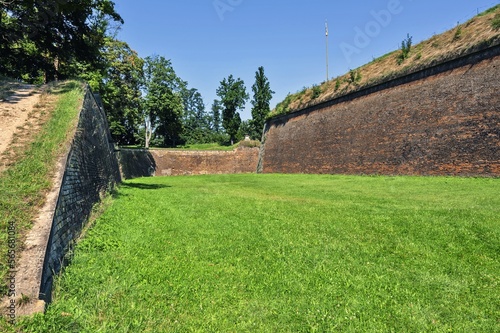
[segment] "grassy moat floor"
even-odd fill
[[[54,300],[45,314],[21,320],[16,328],[25,332],[498,332],[500,325],[500,179],[478,178],[301,175],[228,175],[138,179],[125,182],[107,202],[108,206],[77,246],[70,265],[56,282]]]

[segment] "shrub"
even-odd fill
[[[401,52],[398,58],[398,64],[401,65],[409,56],[410,50],[411,52],[412,43],[412,39],[413,37],[408,34],[407,33],[407,38],[402,41],[401,46]]]
[[[456,30],[453,38],[453,42],[457,41],[458,40],[462,37],[462,27],[460,26],[458,26]]]
[[[348,82],[349,84],[353,84],[357,85],[361,80],[362,77],[358,70],[350,70],[349,73]]]
[[[338,77],[335,84],[335,91],[338,91],[341,85],[341,81]]]
[[[315,99],[319,97],[321,95],[322,91],[321,87],[317,85],[314,85],[312,89],[312,95],[311,99]]]

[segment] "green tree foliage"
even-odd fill
[[[245,121],[241,121],[240,127],[237,134],[236,138],[240,141],[244,139],[246,135],[249,135],[250,137],[250,133],[251,133],[253,129],[252,122],[251,120],[243,120]]]
[[[184,124],[184,132],[182,136],[183,140],[188,144],[203,143],[208,143],[212,142],[212,132],[210,128],[210,117],[206,112],[204,103],[201,94],[195,88],[186,90],[184,98],[184,106],[185,110],[183,122]]]
[[[220,133],[221,131],[221,120],[222,106],[220,101],[216,99],[215,99],[212,105],[211,124],[211,128],[214,133]]]
[[[113,137],[116,142],[123,145],[135,144],[139,125],[143,120],[141,117],[141,86],[143,78],[143,72],[144,60],[124,42],[112,39],[108,39],[104,51],[105,62],[107,66],[99,86],[93,89],[100,92],[103,101],[104,107],[107,112],[110,129]]]
[[[230,138],[233,145],[241,123],[241,118],[238,110],[242,109],[249,98],[245,88],[244,81],[239,78],[235,80],[232,74],[227,78],[220,82],[220,85],[216,92],[219,97],[220,97],[223,108],[222,119],[222,124]]]
[[[253,106],[251,111],[252,115],[252,119],[250,123],[250,129],[248,134],[255,139],[261,139],[264,125],[267,116],[270,112],[270,101],[274,93],[275,92],[271,90],[269,81],[265,75],[264,71],[264,67],[259,67],[255,75],[255,82],[252,88],[253,94],[253,98],[251,102]]]
[[[161,56],[154,56],[145,58],[145,67],[144,71],[146,96],[144,102],[144,108],[146,116],[150,120],[154,135],[163,146],[170,147],[175,147],[180,140],[183,129],[182,117],[184,109],[183,98],[183,93],[186,89],[187,83],[181,80],[176,74],[172,66],[170,61]]]
[[[11,1],[0,1],[0,51],[2,55],[0,59],[0,70],[3,75],[35,82],[42,80],[47,81],[72,75],[70,66],[78,62],[86,63],[97,67],[101,59],[100,52],[105,42],[105,37],[108,21],[123,23],[122,19],[115,10],[113,1],[107,0],[13,0]]]

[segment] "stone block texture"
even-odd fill
[[[105,113],[98,105],[91,91],[87,87],[82,108],[79,117],[79,121],[67,160],[64,174],[55,211],[50,235],[46,252],[40,290],[40,299],[50,302],[53,278],[60,270],[64,262],[64,258],[72,243],[79,235],[89,216],[94,205],[100,201],[102,195],[120,181],[120,173]]]
[[[311,108],[270,120],[266,126],[258,171],[266,173],[366,174],[413,175],[500,176],[500,47],[497,46],[405,76]]]

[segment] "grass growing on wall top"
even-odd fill
[[[496,5],[486,11],[448,31],[432,37],[413,46],[405,56],[404,62],[400,60],[402,50],[397,50],[377,58],[371,62],[343,75],[311,88],[304,88],[298,92],[287,96],[282,102],[278,103],[276,107],[271,113],[268,118],[297,111],[312,105],[337,98],[359,90],[385,82],[448,60],[453,59],[468,53],[472,50],[500,44],[500,5]],[[353,72],[359,74],[359,80],[354,80],[350,77]],[[399,44],[405,37],[406,31],[399,41],[393,41]],[[408,38],[413,34],[410,30]]]
[[[19,260],[20,252],[22,247],[23,237],[31,226],[38,209],[44,204],[45,194],[51,187],[51,179],[57,159],[65,145],[70,139],[68,135],[77,122],[77,115],[80,109],[83,98],[82,83],[70,81],[47,87],[47,92],[42,95],[41,102],[46,103],[50,115],[31,143],[26,147],[18,148],[17,161],[0,175],[0,293],[3,297],[7,291],[6,285],[8,242],[7,229],[10,223],[14,223],[16,230],[16,259]]]
[[[125,182],[118,191],[110,208],[97,220],[85,239],[78,245],[71,264],[57,282],[55,300],[45,315],[25,320],[19,328],[26,332],[492,332],[498,331],[500,304],[499,278],[500,230],[500,179],[421,177],[378,177],[291,175],[229,175],[139,179]]]

